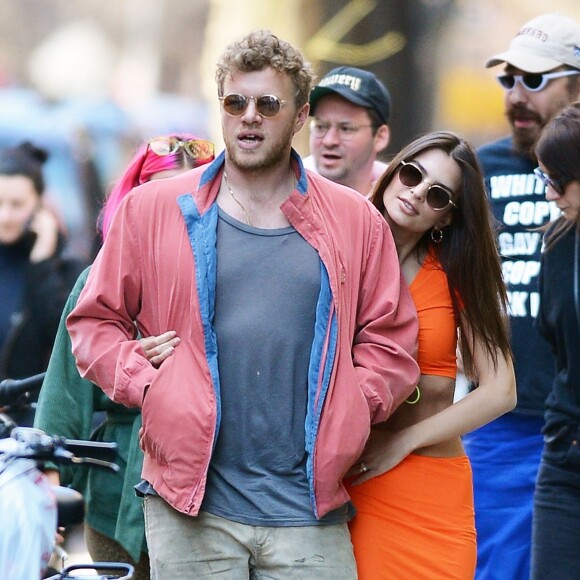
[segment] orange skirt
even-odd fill
[[[392,470],[360,485],[347,486],[357,513],[349,525],[357,564],[359,580],[402,580],[473,579],[476,565],[476,543],[471,466],[467,457],[437,458],[412,454]]]

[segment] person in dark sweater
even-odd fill
[[[546,126],[537,143],[535,149],[539,164],[535,174],[546,184],[546,199],[554,202],[562,214],[547,226],[544,239],[545,247],[541,263],[539,288],[540,292],[540,308],[535,325],[549,344],[555,357],[555,372],[546,402],[543,452],[535,491],[532,544],[532,580],[580,578],[580,558],[578,554],[578,540],[580,533],[580,302],[579,294],[580,276],[580,100],[565,109]]]
[[[63,258],[62,252],[65,240],[56,215],[43,203],[44,183],[43,166],[48,157],[48,152],[25,141],[18,146],[0,151],[0,380],[7,378],[17,379],[41,373],[46,369],[63,307],[76,278],[85,265],[80,261]],[[12,417],[19,425],[30,425],[33,417],[33,409],[14,413]]]

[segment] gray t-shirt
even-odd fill
[[[239,222],[220,210],[217,234],[217,282],[214,324],[217,337],[221,400],[221,426],[210,465],[206,492],[201,509],[230,520],[253,525],[283,526],[343,523],[349,519],[351,510],[348,504],[318,522],[314,516],[306,473],[305,424],[308,390],[307,377],[314,332],[316,307],[320,290],[321,266],[318,254],[292,227],[277,229],[258,229]]]

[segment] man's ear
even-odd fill
[[[375,151],[377,154],[383,150],[389,145],[390,139],[390,127],[387,125],[382,125],[378,128],[374,137],[375,145]]]
[[[295,125],[294,134],[301,130],[307,120],[309,115],[310,107],[309,103],[307,103],[298,111]]]

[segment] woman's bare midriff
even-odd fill
[[[420,394],[419,401],[413,405],[405,402],[399,407],[388,421],[374,427],[375,428],[395,432],[414,424],[439,412],[453,404],[456,380],[446,377],[431,375],[421,375],[419,384]],[[440,443],[417,449],[413,453],[424,456],[439,457],[452,457],[464,455],[465,453],[460,436]],[[416,392],[409,397],[410,401],[416,399]]]

